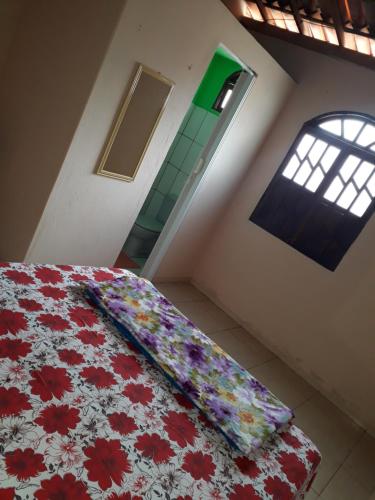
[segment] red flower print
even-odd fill
[[[59,288],[46,285],[40,288],[39,287],[39,292],[43,294],[45,297],[50,298],[57,300],[65,298],[67,294],[64,290],[60,289]]]
[[[64,265],[58,264],[60,265],[56,265],[56,267],[64,271],[72,271],[73,269],[74,268],[70,265]]]
[[[116,277],[113,274],[106,271],[102,271],[101,270],[94,272],[94,277],[95,281],[99,282],[112,280]]]
[[[87,281],[89,278],[86,276],[78,273],[74,273],[70,275],[70,277],[71,279],[77,282],[82,281]]]
[[[51,406],[44,408],[41,412],[39,416],[35,421],[38,425],[42,426],[47,433],[52,433],[57,432],[62,435],[67,435],[70,429],[74,429],[80,421],[79,414],[79,410],[76,408],[71,408],[67,405],[63,405],[59,406],[55,405],[51,405]]]
[[[24,342],[19,339],[14,339],[16,340],[6,338],[1,340],[0,341],[0,358],[8,358],[12,360],[17,360],[18,358],[26,356],[31,350],[31,344],[27,342]]]
[[[185,447],[189,444],[193,446],[195,437],[197,437],[197,431],[195,426],[193,423],[185,413],[180,413],[172,411],[163,418],[164,423],[164,427],[168,435],[171,440],[176,442],[181,447]]]
[[[185,455],[183,464],[182,468],[192,476],[195,480],[204,479],[205,481],[209,481],[211,476],[214,474],[216,468],[212,460],[211,456],[198,451],[199,452],[189,452]]]
[[[127,341],[125,342],[128,349],[136,354],[140,354],[141,352],[139,348],[135,346],[132,342]]]
[[[259,474],[261,472],[259,468],[256,466],[256,462],[252,460],[249,460],[247,457],[243,456],[235,459],[235,462],[241,472],[251,478],[256,478]]]
[[[35,453],[30,447],[24,450],[16,449],[17,450],[5,454],[5,461],[7,473],[11,475],[16,476],[19,481],[22,481],[36,476],[47,469],[45,467],[42,454]]]
[[[55,284],[63,281],[62,276],[60,272],[47,267],[42,267],[44,268],[40,268],[35,272],[35,276],[44,283],[50,283]]]
[[[116,382],[112,374],[101,367],[94,367],[90,366],[92,367],[87,367],[83,369],[80,373],[81,376],[85,378],[87,382],[95,386],[99,389],[109,387],[115,384]]]
[[[108,418],[110,425],[113,430],[118,432],[122,435],[126,435],[131,433],[138,429],[138,427],[135,423],[134,419],[128,416],[124,413],[114,413],[110,415],[109,414]]]
[[[81,364],[84,360],[84,359],[83,355],[79,353],[72,349],[63,349],[58,352],[58,353],[60,360],[66,363],[71,366]]]
[[[60,400],[66,391],[72,391],[71,381],[64,368],[56,368],[49,366],[44,366],[39,370],[32,370],[30,375],[34,378],[30,382],[31,390],[33,394],[39,395],[42,401],[49,401],[54,397]]]
[[[0,488],[0,496],[1,500],[14,500],[15,496],[15,488]]]
[[[135,379],[143,373],[142,367],[134,355],[117,354],[119,355],[114,356],[111,361],[114,371],[119,374],[125,379],[131,378]]]
[[[0,262],[0,268],[5,268],[10,267],[10,263],[8,262]]]
[[[4,309],[0,311],[0,335],[8,333],[12,333],[13,335],[17,334],[21,330],[26,330],[28,325],[23,313],[19,312],[14,312],[10,310]]]
[[[316,450],[313,450],[309,449],[306,456],[308,461],[314,466],[314,469],[318,466],[321,460],[321,456],[320,455]]]
[[[107,500],[142,500],[142,497],[133,495],[129,492],[124,492],[126,493],[122,493],[119,495],[115,493],[112,493],[108,498],[107,496]]]
[[[213,428],[213,425],[203,413],[199,413],[198,418],[205,426],[209,428]]]
[[[35,311],[39,311],[43,309],[42,305],[35,301],[36,300],[26,299],[19,299],[19,305],[24,309],[31,312]]]
[[[300,448],[302,445],[300,441],[294,436],[289,432],[285,432],[281,434],[280,435],[285,443],[290,446],[296,449]]]
[[[294,453],[281,452],[278,458],[278,462],[281,464],[281,468],[286,475],[289,481],[295,484],[299,488],[302,486],[306,479],[307,475],[306,469],[304,465]]]
[[[101,438],[97,438],[94,445],[85,449],[84,453],[89,459],[83,463],[88,472],[88,478],[92,481],[97,481],[100,487],[105,490],[112,486],[112,481],[121,486],[123,474],[131,472],[131,469],[127,453],[121,448],[121,444],[119,440],[106,440]]]
[[[20,392],[17,388],[13,387],[7,389],[3,387],[0,387],[0,417],[5,417],[13,415],[19,415],[22,411],[27,410],[32,408],[26,395]]]
[[[86,330],[82,330],[78,333],[77,337],[85,344],[90,344],[94,346],[96,346],[103,345],[105,341],[105,336],[101,333],[99,333],[95,331]]]
[[[229,494],[229,499],[232,500],[262,500],[262,497],[257,494],[254,488],[250,485],[236,485],[233,492]],[[281,496],[278,500],[284,500]]]
[[[74,322],[80,327],[88,326],[90,327],[97,323],[98,319],[95,312],[90,309],[82,307],[76,307],[70,311],[69,315],[70,319]]]
[[[38,500],[90,500],[90,496],[87,492],[86,486],[82,481],[76,480],[73,474],[67,473],[62,477],[58,475],[54,475],[52,478],[41,481],[41,489],[38,489],[35,493],[35,498]]]
[[[274,500],[292,500],[294,497],[289,485],[278,477],[269,477],[264,481],[265,491],[266,492],[271,495]]]
[[[138,437],[135,447],[140,451],[143,456],[151,459],[157,464],[168,462],[175,454],[169,444],[167,440],[162,439],[158,434],[155,433],[151,434],[144,434]]]
[[[33,284],[34,283],[34,279],[25,272],[14,270],[9,270],[4,273],[7,278],[18,284],[27,285]]]
[[[62,331],[67,329],[71,327],[70,326],[69,322],[58,315],[46,314],[41,314],[37,319],[46,327],[52,330],[53,331]]]
[[[176,393],[174,394],[175,398],[180,405],[187,409],[192,409],[194,406],[190,400],[184,395],[181,393]]]
[[[130,383],[126,387],[123,393],[126,396],[134,403],[141,403],[142,405],[146,405],[150,403],[153,399],[153,392],[151,388],[147,387],[142,384],[135,384]]]

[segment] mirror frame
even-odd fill
[[[175,85],[173,81],[163,76],[162,74],[155,71],[140,63],[139,65],[129,91],[125,97],[113,122],[100,156],[96,172],[97,175],[118,179],[128,182],[132,182],[135,178],[142,163],[143,159],[164,111],[172,91]],[[132,174],[133,175],[123,175],[106,169],[106,164],[113,145],[126,114],[126,112],[135,93],[138,84],[143,73],[147,74],[162,82],[166,83],[170,88],[166,96],[162,106],[149,135],[145,142],[144,147]]]

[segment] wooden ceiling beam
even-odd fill
[[[290,4],[293,16],[296,24],[300,33],[303,35],[305,32],[304,24],[298,6],[297,0],[290,0]]]
[[[264,5],[262,0],[255,0],[257,6],[259,10],[264,21],[265,22],[269,21],[268,20],[268,18],[266,10],[265,5]]]
[[[336,0],[328,0],[329,4],[329,10],[331,14],[339,45],[343,47],[345,44],[345,40],[344,27],[342,18],[339,6]]]
[[[366,20],[364,8],[362,0],[347,0],[347,4],[349,9],[350,18],[354,29],[358,31],[363,28],[366,24]]]

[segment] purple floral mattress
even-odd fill
[[[244,453],[249,454],[261,446],[276,432],[286,430],[293,416],[292,411],[255,378],[201,331],[179,311],[148,281],[130,273],[126,276],[107,282],[89,284],[89,290],[98,305],[107,312],[125,334],[130,333],[131,337],[169,378],[173,381],[226,437],[228,441]]]

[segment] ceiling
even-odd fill
[[[223,0],[222,1],[248,31],[258,32],[279,38],[331,56],[343,58],[375,70],[375,0]]]

